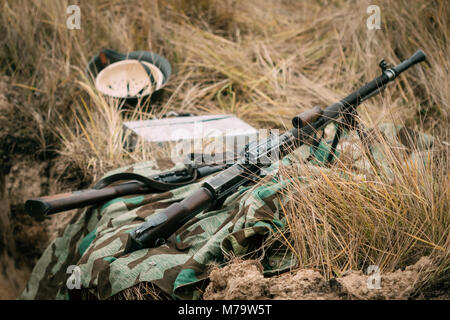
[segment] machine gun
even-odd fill
[[[425,60],[426,56],[422,50],[419,50],[408,59],[393,67],[389,67],[383,59],[379,64],[382,74],[338,102],[323,109],[315,107],[293,118],[292,123],[294,128],[280,135],[271,135],[262,142],[248,144],[240,158],[235,163],[216,175],[206,180],[198,190],[180,202],[172,204],[164,210],[154,214],[145,222],[130,231],[127,243],[123,255],[143,248],[156,247],[164,244],[173,233],[195,216],[205,210],[210,210],[220,207],[227,197],[237,191],[240,186],[260,180],[263,170],[272,164],[274,158],[278,159],[304,144],[310,144],[316,148],[320,140],[317,134],[325,129],[327,125],[333,122],[338,123],[337,129],[331,147],[331,151],[327,161],[332,160],[337,145],[344,128],[356,129],[360,137],[364,141],[364,131],[356,120],[356,107],[369,98],[381,92],[389,83],[395,79],[404,71],[416,64]]]
[[[184,169],[158,174],[148,177],[133,173],[124,172],[111,175],[104,178],[97,182],[92,188],[70,192],[30,199],[25,202],[25,210],[32,216],[36,218],[41,219],[46,216],[65,211],[105,202],[121,196],[137,194],[159,193],[193,183],[197,180],[224,169],[231,165],[226,163],[208,164],[200,164],[195,163],[188,163]],[[129,181],[117,184],[114,183],[125,180]]]

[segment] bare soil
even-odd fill
[[[203,298],[207,300],[217,300],[221,299],[230,300],[266,300],[270,299],[295,300],[350,299],[409,299],[417,297],[417,291],[420,287],[422,280],[428,275],[435,270],[432,261],[427,257],[422,257],[419,261],[403,270],[397,270],[393,272],[381,273],[381,280],[379,289],[375,282],[368,285],[369,276],[360,271],[351,271],[338,278],[331,279],[327,281],[318,271],[310,269],[301,269],[271,277],[264,277],[261,264],[255,260],[237,260],[222,268],[215,267],[212,271],[210,277],[211,282],[206,289]],[[436,295],[432,295],[428,292],[427,298],[444,299],[449,299],[448,288],[441,287]],[[425,292],[419,298],[424,298]]]

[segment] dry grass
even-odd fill
[[[352,148],[341,150],[341,160],[331,167],[325,168],[303,166],[295,167],[281,167],[280,176],[291,181],[283,192],[289,201],[282,206],[287,219],[288,233],[280,239],[289,245],[299,262],[299,267],[319,269],[329,279],[341,275],[350,270],[362,270],[371,265],[378,265],[382,272],[391,272],[414,263],[422,256],[429,256],[435,264],[436,272],[427,274],[427,279],[416,286],[448,275],[450,252],[450,193],[448,147],[437,142],[431,152],[421,152],[414,147],[410,150],[406,148],[400,149],[381,135],[377,135],[384,161],[373,167],[367,157],[356,166],[349,160],[356,151]],[[358,144],[357,152],[362,153],[362,144]],[[303,178],[291,179],[298,176]]]
[[[420,47],[426,52],[428,62],[406,72],[385,93],[366,102],[360,110],[364,120],[370,127],[382,122],[401,121],[411,127],[435,135],[444,156],[429,168],[404,167],[393,157],[388,157],[396,179],[390,182],[376,175],[372,180],[359,182],[344,180],[332,172],[329,176],[317,176],[317,182],[304,195],[300,194],[285,209],[293,220],[291,235],[302,266],[319,266],[327,275],[338,274],[350,268],[360,268],[369,262],[378,264],[387,270],[399,267],[423,254],[440,254],[441,271],[448,265],[449,239],[448,209],[449,165],[447,160],[450,101],[449,10],[444,0],[427,2],[406,0],[380,1],[382,30],[367,30],[366,25],[368,1],[210,0],[126,1],[106,0],[81,3],[81,30],[68,30],[65,26],[67,1],[4,1],[0,2],[0,70],[9,76],[24,98],[18,111],[30,115],[43,149],[55,148],[67,166],[82,168],[85,178],[95,178],[112,168],[164,154],[159,150],[140,148],[131,154],[123,148],[122,119],[146,119],[158,117],[170,110],[200,114],[215,113],[233,113],[259,128],[288,128],[292,116],[315,105],[325,106],[339,99],[379,73],[377,65],[380,59],[396,64]],[[175,70],[167,86],[166,100],[148,113],[141,107],[131,114],[120,110],[117,105],[95,92],[83,72],[89,58],[103,48],[110,48],[122,52],[141,50],[155,51],[168,58]]]

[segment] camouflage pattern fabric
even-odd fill
[[[36,265],[20,299],[67,299],[72,291],[67,288],[68,266],[75,265],[81,269],[81,286],[100,299],[106,299],[141,282],[150,282],[172,297],[182,299],[199,299],[207,281],[211,265],[225,265],[233,256],[248,257],[257,255],[263,264],[265,274],[269,275],[285,271],[295,266],[296,260],[279,242],[264,243],[268,236],[281,230],[285,222],[279,203],[284,201],[273,201],[278,197],[283,197],[281,191],[287,182],[279,182],[275,179],[263,179],[266,183],[242,188],[228,198],[220,209],[200,214],[186,224],[172,236],[169,243],[156,248],[142,249],[122,256],[127,239],[128,232],[154,213],[167,207],[172,203],[181,200],[201,186],[200,182],[158,194],[135,195],[115,199],[101,205],[78,211],[66,228],[48,247]],[[419,149],[409,154],[411,158],[417,157],[432,145],[432,137],[412,133],[405,128],[385,123],[379,128],[383,135],[394,147],[406,148],[411,142]],[[315,160],[304,163],[313,150],[309,146],[303,146],[268,169],[274,173],[279,166],[295,165],[317,167],[327,156],[331,145],[323,141],[315,152]],[[107,175],[122,172],[132,172],[148,176],[162,171],[161,167],[167,170],[180,169],[182,164],[165,163],[165,167],[161,161],[147,161],[113,171]],[[338,150],[341,153],[357,144],[354,133],[344,136]],[[383,167],[382,151],[375,138],[370,147],[379,166]],[[361,151],[351,153],[355,166],[367,166],[367,158],[361,156]]]

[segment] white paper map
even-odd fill
[[[143,138],[147,142],[160,144],[171,142],[176,142],[193,140],[200,141],[208,141],[222,137],[227,141],[235,141],[236,146],[232,149],[239,151],[247,143],[256,139],[257,130],[245,122],[233,115],[205,115],[203,116],[179,117],[157,119],[159,120],[146,120],[125,122],[123,127],[132,131],[134,138],[139,137]]]

